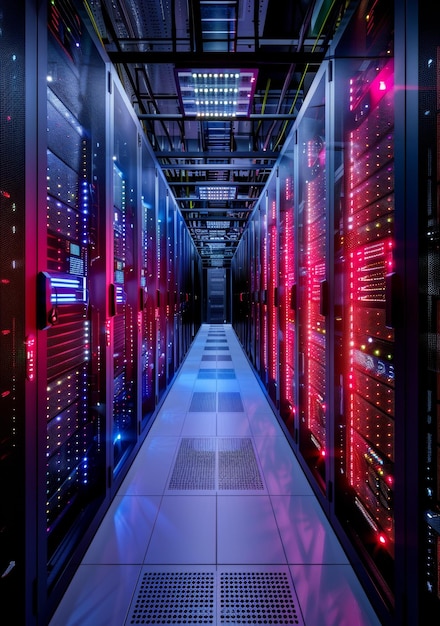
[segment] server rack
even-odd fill
[[[166,388],[167,374],[167,297],[167,263],[166,252],[167,248],[168,200],[164,183],[157,170],[156,175],[156,197],[157,207],[156,238],[156,349],[156,398],[158,402],[162,397]]]
[[[279,235],[278,231],[279,217],[279,177],[277,171],[267,189],[267,247],[268,251],[267,266],[267,335],[266,342],[268,351],[267,374],[267,383],[269,395],[276,406],[279,406],[279,324]]]
[[[420,523],[420,554],[415,557],[415,567],[420,568],[420,603],[426,607],[427,615],[438,615],[440,611],[440,375],[440,198],[439,194],[440,160],[439,104],[440,100],[440,38],[428,6],[422,6],[409,18],[419,27],[408,34],[406,41],[409,51],[419,60],[410,77],[417,76],[419,84],[417,99],[413,96],[410,102],[414,116],[417,112],[419,133],[417,140],[418,148],[408,166],[408,170],[414,170],[417,163],[420,178],[416,199],[414,187],[408,201],[418,200],[419,212],[412,215],[410,227],[419,231],[419,253],[420,263],[414,281],[419,284],[420,302],[420,327],[414,329],[414,344],[420,336],[420,352],[416,353],[420,363],[419,374],[420,393],[409,400],[422,421],[420,473],[411,478],[421,485],[420,495],[422,518],[417,517],[413,523]],[[407,139],[413,145],[414,136]]]
[[[280,177],[279,222],[279,235],[280,239],[279,254],[279,362],[279,374],[280,400],[279,413],[293,439],[297,441],[298,433],[298,425],[295,414],[296,398],[295,356],[296,352],[296,290],[297,284],[295,268],[295,229],[293,171],[293,148],[289,147],[282,156],[279,166]]]
[[[329,262],[327,237],[328,221],[327,203],[328,193],[326,151],[326,140],[328,129],[326,98],[327,76],[327,66],[323,64],[316,82],[316,87],[302,110],[301,122],[298,126],[296,138],[297,178],[297,239],[298,287],[297,291],[298,337],[298,406],[299,446],[301,453],[323,493],[327,490],[327,474],[328,426],[327,422],[328,404],[327,372],[328,364],[328,266]]]
[[[235,324],[236,332],[239,337],[241,342],[246,348],[247,352],[249,352],[249,345],[247,333],[247,321],[246,323],[247,313],[246,308],[243,303],[247,297],[247,280],[246,271],[243,267],[243,255],[247,245],[243,239],[243,245],[237,249],[236,270],[234,278],[232,301],[232,319],[237,320]],[[247,235],[244,239],[248,240]]]
[[[16,3],[2,8],[2,75],[11,79],[0,83],[1,124],[0,221],[3,244],[0,258],[1,388],[1,578],[2,616],[8,623],[47,624],[141,443],[159,405],[158,388],[164,394],[199,325],[200,261],[187,230],[182,235],[186,248],[179,256],[179,274],[174,269],[177,230],[184,219],[175,212],[167,224],[168,190],[149,145],[115,70],[108,63],[83,14],[68,0],[53,0],[47,3]],[[182,330],[175,323],[175,293],[182,290],[191,295],[191,334],[187,333],[178,357],[170,348],[167,375],[163,382],[157,378],[165,362],[157,348],[156,318],[172,344]],[[160,231],[160,258],[157,252],[157,207],[165,207],[164,230]],[[169,306],[163,313],[157,307],[158,292],[172,292]]]
[[[112,157],[112,190],[111,216],[112,232],[107,246],[112,278],[110,285],[109,315],[106,321],[106,328],[108,335],[108,346],[112,367],[108,368],[110,401],[113,408],[113,471],[116,475],[136,444],[138,419],[136,402],[137,394],[137,318],[138,304],[137,265],[138,261],[135,249],[137,227],[139,194],[138,187],[138,131],[134,118],[126,113],[126,105],[121,88],[113,79],[111,90],[113,96],[112,100],[111,123],[109,128],[110,140],[109,150]]]
[[[251,327],[250,331],[251,341],[251,353],[252,361],[257,371],[260,371],[260,365],[261,361],[260,354],[260,326],[261,310],[260,306],[261,300],[260,290],[261,262],[261,246],[260,242],[261,232],[261,223],[259,217],[259,208],[250,225],[252,236],[249,242],[250,259],[255,259],[251,264],[250,272],[251,278],[251,292],[252,312],[250,318]]]
[[[175,350],[176,326],[177,322],[176,311],[177,290],[176,279],[176,259],[180,258],[176,256],[176,231],[177,227],[176,214],[176,206],[170,197],[167,220],[167,251],[166,256],[168,261],[167,272],[167,385],[173,377],[177,363],[177,356]]]
[[[337,196],[333,222],[336,242],[334,256],[338,273],[336,280],[341,289],[332,295],[341,317],[335,317],[335,397],[334,453],[335,515],[363,557],[372,578],[380,585],[383,601],[392,615],[395,610],[396,578],[396,482],[403,492],[403,476],[396,476],[396,455],[404,453],[396,448],[397,409],[396,402],[396,387],[399,383],[395,346],[396,338],[393,291],[397,273],[395,250],[399,244],[396,240],[395,222],[404,219],[403,213],[396,214],[395,181],[395,141],[393,13],[385,4],[377,3],[370,7],[371,21],[362,29],[362,9],[353,20],[353,27],[335,48],[334,90],[340,94],[335,112],[335,141],[340,141],[344,147],[343,157],[334,163]]]
[[[26,204],[36,196],[35,161],[32,167],[26,159],[27,144],[37,141],[36,108],[29,99],[29,94],[35,95],[37,70],[37,58],[26,56],[26,50],[35,49],[38,33],[36,23],[24,20],[24,1],[2,7],[1,19],[2,43],[0,51],[2,78],[0,85],[0,147],[2,155],[0,173],[0,232],[2,253],[0,257],[0,414],[0,484],[1,494],[0,517],[0,581],[2,598],[14,598],[16,590],[23,586],[30,587],[36,575],[37,565],[36,543],[37,537],[35,525],[27,514],[28,510],[34,510],[36,505],[36,454],[35,450],[36,426],[35,422],[37,361],[36,356],[36,313],[31,291],[35,286],[36,260],[36,245],[26,245],[27,239],[36,227],[35,220],[26,219]],[[32,614],[32,598],[28,596],[12,610],[5,608],[5,614],[23,622]],[[22,489],[25,483],[31,485],[33,497]],[[2,158],[7,149],[8,159]]]
[[[141,406],[142,424],[144,429],[155,409],[156,403],[155,378],[155,309],[156,293],[155,282],[156,219],[154,196],[151,192],[155,187],[155,171],[154,162],[148,150],[145,142],[142,143],[142,151],[141,183],[142,199],[141,234],[140,301],[141,353],[140,359],[141,379]]]
[[[280,193],[276,218],[279,240],[278,328],[280,405],[274,399],[264,366],[246,348],[296,453],[384,624],[429,623],[429,615],[437,615],[440,607],[439,522],[440,451],[438,398],[439,274],[438,148],[439,38],[428,8],[420,4],[362,0],[353,4],[305,100],[277,165]],[[241,246],[259,251],[262,289],[269,245],[271,180],[266,195],[255,210]],[[265,335],[265,326],[248,313],[246,308],[248,330],[244,331],[242,318],[240,337]],[[253,275],[252,265],[239,246],[241,284]],[[233,260],[234,282],[237,262]]]
[[[42,43],[47,42],[45,106],[38,111],[38,118],[47,120],[47,131],[39,136],[39,154],[46,165],[44,179],[42,166],[36,214],[37,224],[35,241],[37,248],[37,381],[39,398],[36,417],[39,444],[46,440],[45,451],[38,449],[38,543],[41,554],[38,566],[38,611],[44,606],[94,517],[104,505],[106,494],[106,443],[107,417],[100,408],[106,405],[104,371],[107,363],[99,330],[100,319],[105,316],[106,302],[104,290],[92,288],[101,277],[101,266],[93,263],[104,247],[105,233],[99,225],[100,199],[105,188],[106,99],[105,65],[77,14],[67,4],[48,5],[47,33],[41,34]],[[33,210],[28,204],[26,212]]]
[[[259,266],[257,272],[259,279],[259,312],[258,310],[259,321],[258,338],[256,343],[259,354],[259,367],[260,377],[267,389],[268,381],[268,361],[269,357],[268,350],[268,308],[267,304],[268,288],[268,264],[269,260],[268,251],[268,199],[267,194],[264,194],[263,200],[260,204],[259,211],[259,237],[257,243],[259,247]]]

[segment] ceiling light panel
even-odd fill
[[[208,118],[225,117],[231,118],[248,116],[255,91],[258,70],[254,69],[238,70],[220,70],[210,71],[195,69],[178,69],[176,73],[176,81],[184,115]]]
[[[198,189],[199,198],[202,200],[219,201],[225,201],[234,199],[236,195],[236,187],[220,186],[200,186]]]

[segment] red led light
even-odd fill
[[[378,536],[378,542],[383,545],[385,545],[387,543],[387,539],[385,535],[382,533],[381,532]]]
[[[26,353],[26,377],[30,382],[34,381],[35,377],[35,371],[36,343],[35,336],[30,335],[25,339]]]
[[[111,343],[111,320],[109,319],[107,319],[105,323],[105,330],[106,346],[109,347]]]

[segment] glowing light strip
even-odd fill
[[[271,242],[271,259],[272,263],[271,272],[271,291],[274,295],[277,284],[278,273],[277,262],[278,257],[276,247],[277,240],[276,237],[277,233],[276,214],[276,204],[273,200],[271,215],[272,220],[270,244]],[[272,320],[271,336],[272,350],[271,373],[272,380],[277,381],[277,368],[279,356],[278,353],[278,334],[277,330],[278,326],[276,319],[276,311],[275,302],[272,302],[272,312],[271,310]]]
[[[50,277],[51,295],[50,300],[52,304],[60,304],[83,303],[87,302],[86,277],[82,276],[63,276],[58,275]]]

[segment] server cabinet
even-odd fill
[[[279,290],[279,178],[277,170],[270,183],[267,190],[268,195],[267,212],[267,291],[267,337],[266,341],[268,350],[267,377],[268,392],[275,406],[279,407]]]
[[[155,379],[155,332],[156,274],[156,235],[155,168],[154,163],[144,140],[142,146],[141,187],[142,194],[141,237],[140,249],[141,253],[140,270],[140,307],[141,349],[140,363],[141,377],[141,407],[142,425],[145,427],[154,411],[156,404]]]
[[[254,214],[254,215],[249,227],[251,235],[248,245],[249,245],[250,273],[251,303],[252,303],[250,324],[251,344],[250,348],[251,352],[251,360],[258,372],[260,369],[260,286],[261,262],[260,231],[259,209]]]
[[[267,389],[268,381],[268,361],[269,357],[268,350],[268,307],[267,303],[268,291],[268,212],[268,198],[266,192],[261,203],[260,203],[258,215],[259,237],[257,242],[259,263],[258,273],[259,283],[259,325],[258,334],[259,368],[260,378]]]
[[[184,278],[181,271],[178,260],[175,266],[175,283],[174,306],[174,324],[176,341],[174,343],[174,355],[175,367],[177,368],[181,362],[185,351],[184,345],[185,341],[184,336],[182,314]],[[182,257],[182,265],[185,264],[187,250],[184,235],[184,229],[181,215],[176,210],[175,219],[175,240],[174,245],[173,258],[179,260]]]
[[[250,349],[251,345],[250,338],[250,320],[251,308],[249,288],[249,281],[250,267],[248,254],[250,238],[249,230],[243,234],[243,244],[237,249],[237,253],[232,260],[232,265],[234,270],[233,293],[233,303],[232,317],[235,322],[236,331],[247,353],[250,354]]]
[[[337,390],[334,409],[335,513],[363,557],[365,564],[381,590],[384,602],[393,608],[395,589],[395,445],[396,431],[395,386],[395,318],[392,310],[396,275],[395,255],[394,92],[393,33],[393,16],[387,3],[375,3],[369,10],[370,20],[366,20],[363,6],[354,19],[352,27],[337,48],[334,75],[336,130],[342,134],[334,139],[344,146],[343,163],[335,162],[335,180],[339,166],[343,168],[343,182],[335,188],[340,194],[334,221],[337,240],[335,251],[337,283],[343,287],[332,294],[341,317],[335,319],[335,385]]]
[[[1,67],[0,94],[0,326],[0,526],[0,595],[2,599],[2,612],[7,620],[15,619],[17,623],[31,623],[33,610],[33,598],[22,591],[31,589],[36,576],[37,563],[35,515],[37,486],[36,477],[36,408],[37,346],[34,293],[35,293],[36,247],[32,237],[36,227],[36,212],[34,207],[32,216],[26,216],[26,204],[30,199],[35,207],[37,190],[36,183],[35,161],[30,165],[26,158],[28,144],[35,146],[37,139],[37,105],[35,100],[37,68],[37,56],[33,54],[37,46],[37,21],[34,14],[25,20],[24,2],[20,1],[16,3],[3,3],[0,20],[1,32],[0,63]],[[30,492],[22,487],[29,484]]]
[[[427,615],[438,615],[440,611],[440,197],[439,193],[440,187],[440,37],[429,6],[419,6],[417,15],[412,13],[409,20],[413,27],[406,39],[407,47],[418,61],[412,72],[417,72],[419,82],[418,99],[415,93],[409,103],[414,117],[417,113],[419,124],[418,148],[408,166],[414,172],[416,161],[419,173],[418,203],[419,207],[418,215],[413,213],[411,227],[419,231],[420,260],[417,277],[419,282],[420,304],[420,335],[415,331],[416,339],[420,336],[419,373],[420,392],[410,405],[417,407],[422,425],[421,444],[420,475],[416,475],[421,491],[420,545],[421,551],[415,566],[420,568],[419,586],[420,592],[420,605],[424,607]],[[407,141],[413,146],[412,136]],[[413,427],[419,426],[417,420]]]
[[[164,183],[158,171],[156,174],[156,195],[157,211],[156,234],[156,349],[156,397],[157,403],[161,398],[166,388],[167,376],[167,290],[168,285],[167,268],[167,242],[168,208],[169,204],[167,191]]]
[[[299,383],[299,450],[324,494],[327,488],[326,456],[327,448],[327,384],[328,348],[327,344],[328,288],[327,276],[328,254],[327,236],[328,220],[327,212],[326,151],[326,66],[322,65],[315,87],[302,110],[297,130],[297,212],[298,290],[298,315],[297,322],[299,365],[298,377]]]
[[[182,329],[181,338],[181,344],[182,348],[181,355],[182,360],[187,351],[194,335],[194,329],[199,327],[200,321],[200,311],[198,314],[196,309],[199,293],[196,288],[196,282],[200,283],[200,268],[197,266],[192,245],[192,239],[184,223],[183,217],[179,220],[182,236],[184,253],[185,257],[185,271],[183,265],[179,264],[179,269],[181,296],[181,305],[180,305]]]
[[[279,211],[279,324],[279,356],[280,370],[279,374],[280,400],[279,413],[291,436],[296,440],[298,433],[298,425],[295,421],[296,397],[295,357],[296,351],[296,272],[295,262],[296,258],[295,239],[294,235],[295,231],[294,196],[293,176],[294,172],[293,149],[291,145],[285,152],[280,160],[279,167],[280,186]]]
[[[109,295],[109,315],[107,322],[108,341],[111,352],[112,368],[109,368],[109,387],[111,398],[113,430],[113,473],[116,475],[135,445],[137,438],[137,339],[139,296],[136,238],[138,215],[140,211],[138,183],[138,128],[127,106],[123,93],[117,83],[113,81],[112,92],[112,103],[110,151],[112,162],[112,193],[111,216],[112,232],[109,236],[109,259],[113,259]]]
[[[184,260],[177,264],[178,278],[178,285],[180,297],[178,313],[180,323],[179,342],[179,364],[182,362],[189,348],[192,338],[192,324],[197,322],[192,316],[192,311],[194,295],[194,287],[192,277],[192,272],[195,271],[193,266],[192,241],[182,216],[179,212],[178,217],[178,225],[180,245],[176,258]]]
[[[166,355],[167,368],[166,379],[168,384],[174,375],[175,365],[174,343],[176,319],[175,312],[176,290],[175,259],[175,229],[177,224],[175,218],[175,205],[170,197],[167,218],[167,238],[166,247],[167,269],[167,309],[166,313],[167,321],[167,357]]]
[[[97,286],[103,279],[101,263],[94,263],[105,251],[105,237],[100,220],[100,200],[105,192],[106,98],[105,65],[71,3],[49,3],[48,10],[46,108],[39,111],[39,118],[47,129],[46,136],[39,138],[46,157],[45,202],[38,202],[36,239],[38,252],[37,299],[37,379],[39,391],[44,394],[38,402],[37,425],[45,430],[46,447],[44,451],[39,447],[39,467],[45,466],[45,479],[38,474],[39,488],[45,483],[44,523],[41,515],[37,518],[39,527],[39,548],[46,557],[40,559],[38,581],[38,602],[43,603],[58,581],[106,496],[106,432],[104,368],[106,364],[100,325],[105,317],[106,302],[104,290]],[[39,492],[38,507],[42,507],[43,494]]]

